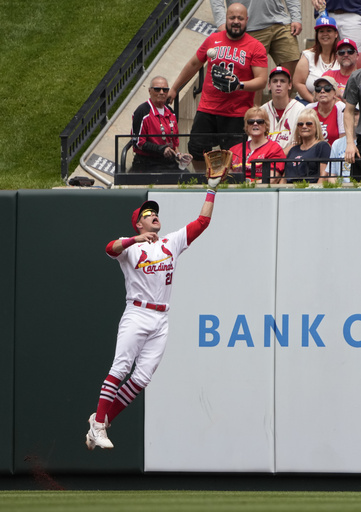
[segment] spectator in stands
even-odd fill
[[[301,102],[290,98],[292,87],[291,75],[288,69],[279,66],[271,70],[269,76],[268,89],[272,96],[271,100],[260,107],[267,112],[270,122],[268,138],[279,143],[286,155],[290,148],[296,128],[296,122],[299,115],[305,107]]]
[[[315,43],[313,47],[303,51],[300,59],[296,67],[293,79],[295,89],[297,90],[297,99],[305,104],[313,102],[314,85],[314,81],[321,76],[327,71],[331,69],[339,69],[339,64],[336,60],[336,49],[339,36],[336,23],[334,19],[330,17],[321,17],[316,20],[315,31]]]
[[[292,77],[299,58],[300,49],[298,45],[297,36],[302,32],[302,18],[300,0],[269,0],[265,1],[249,0],[243,0],[242,4],[247,8],[248,12],[249,20],[247,24],[247,33],[262,43],[266,49],[267,54],[271,55],[277,66],[287,67]],[[225,26],[225,0],[210,0],[212,10],[216,26],[220,30],[224,30]],[[256,92],[254,105],[261,105],[262,101],[262,90]],[[227,7],[234,2],[231,0],[226,0]],[[285,8],[286,3],[287,11]]]
[[[237,134],[244,134],[244,113],[253,105],[255,91],[264,88],[267,82],[267,72],[268,62],[265,48],[261,43],[246,33],[247,23],[247,10],[241,3],[234,3],[227,10],[226,30],[212,34],[206,39],[180,73],[169,92],[169,97],[172,102],[180,88],[190,80],[200,69],[204,63],[208,63],[200,101],[193,123],[189,145],[189,151],[193,157],[193,165],[196,171],[204,171],[204,160],[203,153],[218,145],[227,150],[242,138],[228,136],[221,139],[213,135],[218,133]],[[231,92],[222,92],[213,86],[211,70],[213,64],[227,68],[238,78],[237,89]],[[214,57],[207,56],[207,50],[214,49],[216,53]],[[199,137],[199,133],[206,133],[210,135]]]
[[[132,123],[133,146],[134,156],[132,170],[134,172],[179,172],[178,164],[176,160],[176,156],[178,152],[179,138],[170,136],[178,134],[178,127],[176,118],[173,110],[166,105],[166,101],[169,89],[167,79],[158,75],[152,79],[150,84],[149,91],[150,99],[138,107],[133,114]],[[161,134],[161,137],[152,137],[151,135]]]
[[[297,129],[294,142],[295,144],[290,150],[287,157],[291,161],[286,163],[285,168],[284,176],[281,180],[281,183],[290,183],[305,180],[312,183],[322,183],[327,175],[326,170],[327,161],[329,157],[331,149],[329,144],[325,142],[322,133],[322,129],[316,113],[313,109],[305,109],[300,115],[297,122]],[[325,158],[325,162],[310,161],[306,162],[302,161],[304,159],[313,159]],[[299,164],[296,160],[300,160]]]
[[[258,107],[253,107],[246,111],[244,119],[246,132],[249,136],[249,140],[246,143],[246,163],[245,175],[247,179],[252,179],[251,172],[251,164],[252,160],[263,159],[284,159],[286,156],[280,144],[268,138],[270,123],[268,115],[265,109]],[[234,172],[241,172],[243,167],[242,159],[243,151],[243,144],[241,143],[230,148],[233,153],[232,168]],[[271,165],[271,183],[278,183],[279,177],[283,175],[284,166],[284,162],[278,162],[275,166]],[[255,163],[255,180],[262,179],[262,163]]]
[[[345,38],[337,43],[336,59],[339,64],[340,68],[339,70],[330,70],[325,72],[322,76],[329,76],[334,78],[337,83],[340,96],[342,96],[347,83],[347,81],[352,72],[357,69],[356,64],[357,64],[358,54],[356,43],[350,39]]]
[[[327,8],[328,14],[332,16],[336,21],[339,32],[340,38],[352,38],[356,43],[358,48],[358,52],[361,53],[361,4],[360,0],[327,0]],[[311,0],[314,7],[320,13],[326,9],[326,0]],[[358,67],[361,67],[361,63],[360,61]]]
[[[351,163],[344,161],[342,162],[332,162],[328,163],[326,169],[326,173],[332,176],[340,176],[342,170],[342,176],[343,182],[350,182],[350,175]],[[344,136],[336,140],[335,140],[331,147],[330,159],[335,158],[344,159],[346,150],[347,142],[347,138]],[[354,127],[356,127],[359,121],[360,116],[359,109],[359,105],[356,105],[355,110],[354,123]],[[354,142],[356,145],[356,137],[354,133]]]
[[[345,106],[342,101],[337,101],[337,84],[334,78],[328,76],[324,76],[314,81],[315,94],[314,94],[315,102],[308,104],[306,108],[311,108],[315,110],[320,121],[323,135],[325,141],[332,145],[335,140],[345,135],[345,132],[343,118],[343,113]]]
[[[344,114],[344,120],[347,143],[345,154],[345,161],[352,164],[351,174],[355,179],[360,180],[361,178],[361,161],[354,160],[356,158],[360,158],[361,150],[361,115],[356,128],[356,145],[354,141],[354,129],[356,113],[356,105],[361,103],[361,68],[352,73],[347,83],[344,94],[344,99],[346,100],[346,104]]]

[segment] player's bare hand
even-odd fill
[[[137,243],[144,242],[152,243],[156,242],[159,238],[157,234],[158,233],[152,232],[145,232],[147,233],[143,233],[135,237]]]
[[[354,143],[348,143],[346,147],[345,156],[345,161],[349,163],[353,163],[355,162],[355,158],[356,154],[359,158],[360,156],[359,151]]]

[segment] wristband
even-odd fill
[[[126,249],[132,245],[135,244],[135,237],[130,237],[132,238],[122,239],[121,242],[124,250],[125,249]]]
[[[209,189],[207,189],[207,193],[205,201],[210,202],[214,203],[216,191]]]

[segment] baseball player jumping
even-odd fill
[[[93,450],[96,446],[107,449],[114,448],[105,431],[117,415],[130,404],[149,383],[162,358],[165,349],[168,331],[168,313],[173,275],[178,257],[209,225],[213,209],[216,190],[221,178],[210,178],[208,182],[209,188],[198,219],[182,228],[163,237],[157,235],[162,227],[158,215],[160,206],[154,201],[147,201],[132,213],[132,225],[138,234],[130,238],[122,238],[110,242],[106,248],[107,255],[118,261],[125,277],[126,297],[126,307],[119,324],[115,356],[108,375],[102,386],[96,413],[92,414],[89,419],[90,428],[86,436],[86,444],[89,450]],[[131,374],[134,361],[135,367]]]

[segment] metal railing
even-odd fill
[[[126,170],[126,160],[128,151],[132,148],[133,144],[132,142],[133,136],[129,134],[115,136],[115,162],[114,185],[138,185],[161,184],[175,184],[186,179],[196,181],[200,184],[206,182],[204,173],[190,173],[186,170],[179,170],[179,172],[169,172],[165,171],[140,173]],[[219,133],[215,134],[205,133],[200,133],[196,134],[192,134],[192,137],[210,137],[211,135],[216,138],[235,138],[234,145],[246,141],[248,136],[246,134],[232,133]],[[243,172],[236,172],[233,181],[236,183],[243,182],[245,179]],[[189,137],[189,133],[185,134],[167,134],[167,137],[180,138]],[[119,147],[119,141],[125,138],[129,140],[120,152]],[[243,143],[243,150],[242,161],[246,162],[246,145]],[[148,137],[160,138],[164,135],[159,134],[147,134]]]
[[[101,81],[74,117],[60,135],[61,141],[61,175],[63,180],[67,179],[70,162],[99,127],[104,127],[107,122],[107,115],[110,109],[135,78],[139,78],[145,71],[144,65],[146,61],[156,50],[162,39],[171,34],[180,24],[181,16],[187,7],[192,4],[195,0],[162,0]]]
[[[243,143],[242,166],[240,171],[230,173],[229,183],[234,184],[257,180],[263,184],[271,184],[274,171],[278,163],[294,163],[298,165],[302,163],[316,163],[317,167],[317,173],[298,177],[292,177],[292,182],[317,182],[320,177],[325,180],[328,178],[338,178],[342,180],[350,180],[361,181],[361,171],[355,165],[351,165],[349,171],[344,170],[344,159],[340,158],[288,159],[256,159],[251,161],[245,174],[242,168],[246,170],[246,145]],[[126,172],[126,159],[127,153],[132,146],[132,140],[130,135],[116,135],[116,158],[119,159],[119,139],[125,137],[130,139],[122,149],[120,161],[116,167],[116,172],[114,176],[114,185],[124,185],[175,184],[189,180],[201,184],[207,182],[203,173],[190,173],[186,171],[179,170],[179,172],[151,172],[147,173],[131,172]],[[337,163],[340,171],[336,174],[329,171],[326,176],[320,176],[320,163]],[[262,164],[262,177],[258,178],[256,174],[256,164]],[[228,136],[240,137],[240,134],[216,134],[219,136]],[[179,134],[173,136],[182,137],[189,137],[189,134]],[[361,159],[356,159],[356,161],[361,168]],[[162,135],[156,134],[151,137],[161,137]],[[243,139],[247,140],[247,135],[243,134]],[[209,135],[211,134],[196,134],[200,136]]]
[[[289,178],[290,182],[301,182],[304,180],[307,182],[317,182],[321,177],[321,180],[331,178],[350,179],[361,180],[361,173],[355,165],[351,165],[349,173],[345,174],[343,167],[344,162],[345,162],[343,158],[317,158],[309,159],[305,158],[287,159],[255,159],[250,162],[251,166],[250,180],[256,179],[256,165],[260,163],[262,164],[262,183],[266,184],[270,184],[273,177],[276,175],[277,163],[292,163],[297,166],[303,163],[316,163],[317,169],[317,173],[311,173],[308,167],[307,172],[306,176],[292,177]],[[339,173],[336,175],[329,170],[328,174],[324,176],[321,176],[320,171],[320,163],[328,164],[335,163],[339,163]],[[356,161],[361,163],[361,159],[356,159]],[[287,179],[287,175],[283,177]]]

